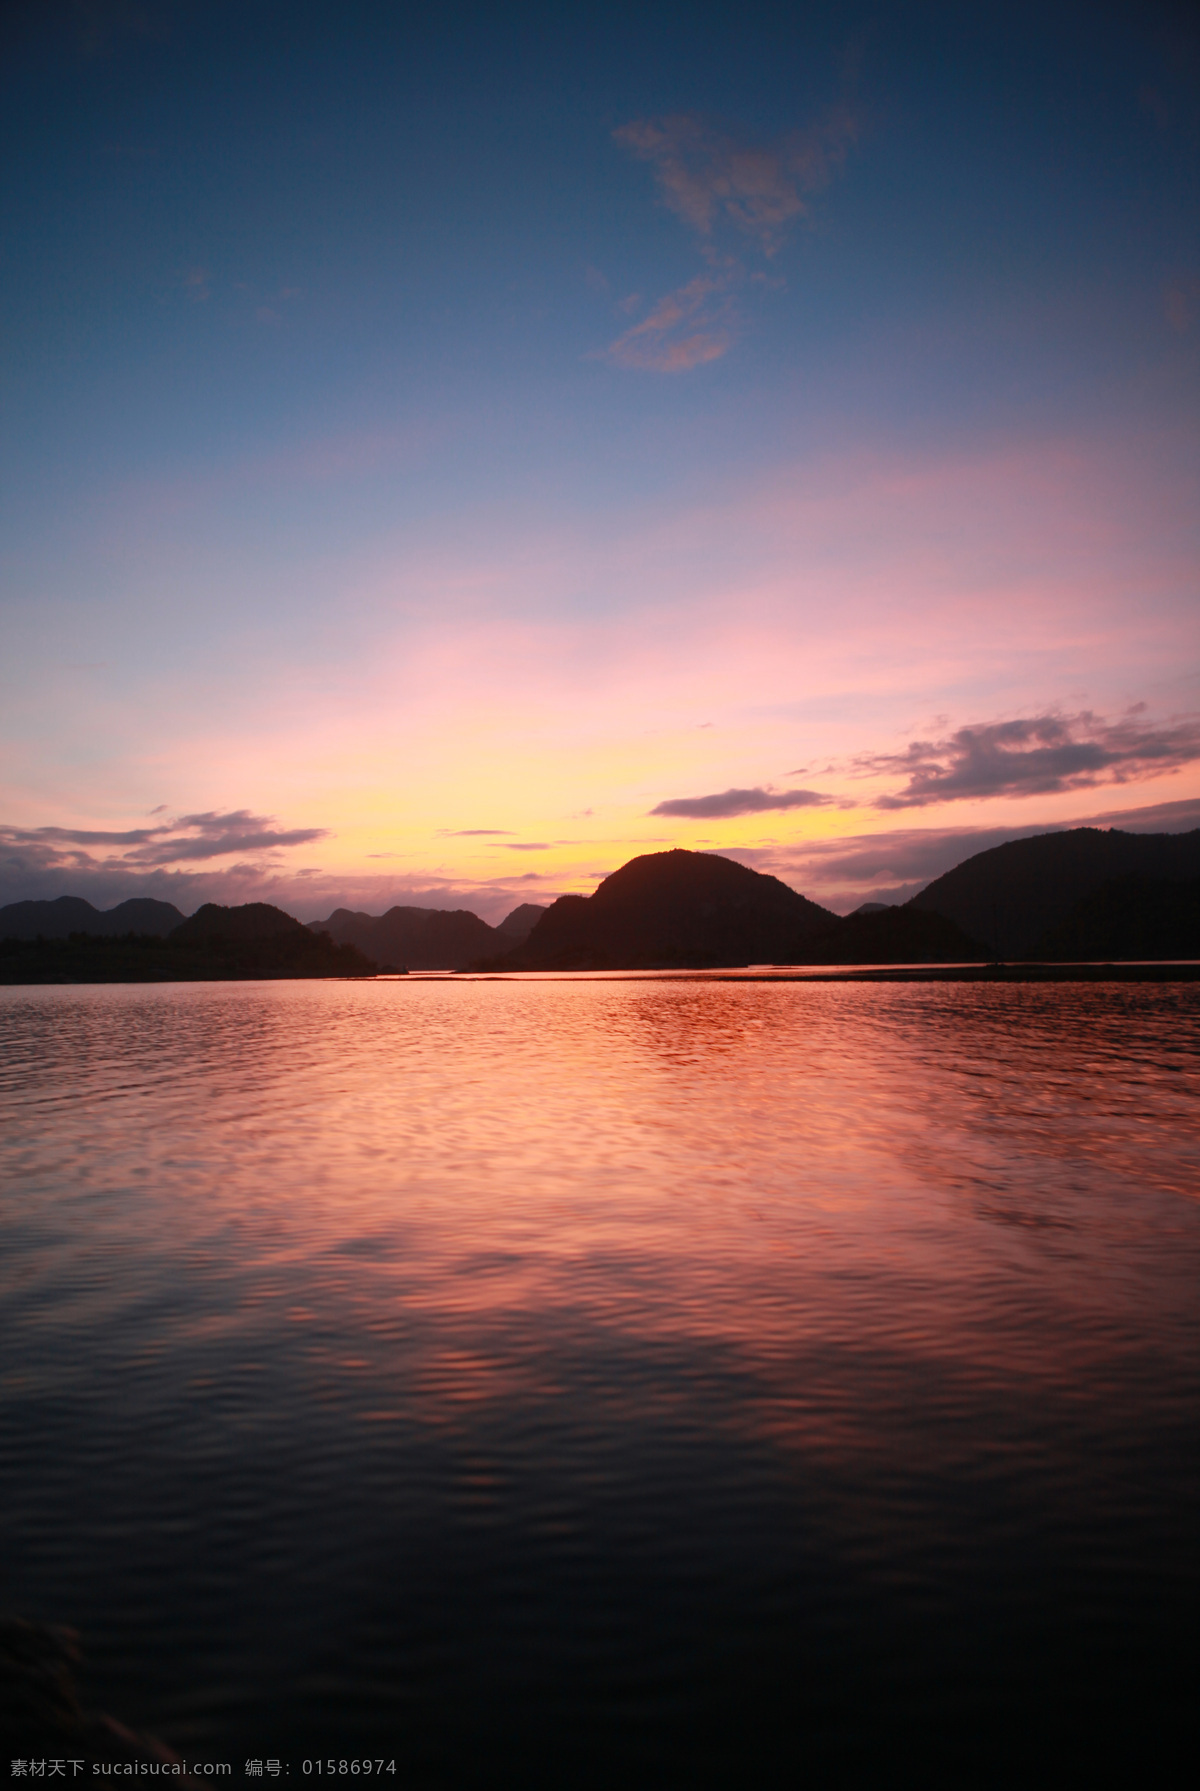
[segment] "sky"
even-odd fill
[[[900,900],[977,849],[1046,829],[1082,824],[1176,831],[1200,825],[1200,24],[1185,5],[454,6],[249,0],[48,0],[6,8],[0,23],[0,602],[0,902],[78,893],[104,908],[135,894],[177,902],[271,900],[305,919],[402,903],[502,914],[594,885],[635,854],[677,846],[729,854],[843,913],[864,900]]]

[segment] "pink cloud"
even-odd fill
[[[616,142],[653,166],[663,202],[702,237],[710,237],[719,223],[727,222],[767,257],[775,255],[793,222],[809,214],[807,196],[825,186],[844,161],[859,132],[855,113],[844,107],[832,110],[806,131],[788,133],[767,142],[757,142],[735,127],[723,126],[694,113],[678,114],[656,121],[636,120],[613,132]]]
[[[607,350],[607,359],[624,368],[674,373],[688,370],[721,358],[735,341],[727,278],[700,276],[660,300],[648,316],[621,335]]]
[[[845,108],[831,111],[811,128],[764,143],[733,127],[721,126],[692,113],[630,123],[613,132],[616,142],[653,166],[662,201],[700,237],[704,258],[714,270],[712,276],[697,278],[660,300],[647,317],[620,336],[607,350],[607,358],[620,367],[671,373],[687,371],[720,358],[731,348],[737,332],[730,288],[744,274],[738,259],[718,250],[713,241],[719,226],[730,226],[736,238],[769,259],[778,252],[792,226],[809,213],[808,195],[823,187],[842,164],[859,128],[852,112]]]

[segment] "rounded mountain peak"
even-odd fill
[[[178,943],[209,941],[252,941],[305,931],[301,923],[278,908],[264,903],[252,903],[230,907],[207,902],[172,932],[171,938]]]
[[[720,855],[677,848],[634,858],[599,884],[591,900],[599,910],[631,903],[730,902],[764,909],[800,912],[817,906],[772,875],[760,873]]]

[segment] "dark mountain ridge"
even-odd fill
[[[838,918],[774,878],[716,855],[678,850],[638,856],[602,881],[591,897],[566,896],[551,905],[522,945],[497,962],[496,967],[525,970],[695,968],[797,962],[804,947]]]
[[[354,946],[380,964],[413,970],[461,970],[478,958],[511,948],[512,941],[467,910],[449,911],[397,906],[378,917],[340,908],[325,921],[311,923],[310,931],[327,933],[336,943]]]
[[[83,897],[63,896],[50,900],[26,900],[0,907],[0,939],[65,939],[75,932],[95,937],[110,937],[132,933],[144,936],[164,937],[184,920],[184,916],[173,904],[149,898],[132,898],[107,911],[98,910]]]
[[[259,942],[263,940],[307,934],[301,922],[270,904],[254,903],[232,906],[207,903],[176,927],[169,936],[174,943],[188,945],[218,942],[222,944]]]
[[[95,935],[77,932],[66,938],[23,940],[11,937],[0,942],[0,983],[36,983],[149,982],[371,976],[377,967],[352,945],[337,945],[325,934],[314,934],[297,920],[269,904],[254,903],[232,908],[208,903],[163,938],[145,934]]]
[[[639,856],[605,879],[591,897],[565,896],[548,909],[524,903],[493,929],[471,911],[394,907],[381,917],[344,909],[309,927],[269,904],[205,905],[186,921],[170,903],[136,898],[104,912],[78,896],[14,903],[0,909],[0,981],[190,980],[219,976],[364,975],[378,965],[422,969],[565,970],[735,967],[753,964],[869,965],[977,963],[998,957],[1063,962],[1200,959],[1200,829],[1183,835],[1134,835],[1085,827],[1008,843],[968,858],[900,908],[869,903],[842,919],[781,882],[714,854],[677,850]]]
[[[1080,827],[1006,843],[972,856],[933,882],[905,904],[908,909],[939,913],[988,946],[991,955],[1013,959],[1042,955],[1042,942],[1065,924],[1074,906],[1114,879],[1132,876],[1157,880],[1183,881],[1200,877],[1200,829],[1183,834],[1133,834]],[[1115,944],[1108,955],[1133,956],[1142,954]]]
[[[990,954],[980,942],[967,936],[954,922],[941,915],[897,906],[880,905],[838,919],[807,948],[799,963],[836,965],[959,964],[985,962]]]
[[[1135,835],[1078,828],[1010,843],[971,857],[903,906],[866,905],[842,919],[779,882],[714,854],[674,851],[640,856],[603,881],[591,897],[564,896],[547,911],[521,947],[489,962],[487,968],[510,970],[577,970],[734,967],[752,964],[863,965],[979,963],[991,960],[1065,962],[1200,959],[1200,830],[1184,835]],[[1154,867],[1156,874],[1111,869],[1131,864]]]
[[[1135,961],[1200,960],[1200,877],[1187,880],[1154,879],[1133,874],[1110,880],[1075,904],[1064,919],[1042,936],[1033,955],[1046,962],[1094,962],[1119,959]]]

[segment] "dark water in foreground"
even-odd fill
[[[281,1757],[389,1755],[402,1783],[616,1785],[887,1782],[1030,1783],[1127,1756],[1147,1778],[1192,1698],[1200,1479],[1200,987],[1186,986],[809,985],[685,980],[514,982],[399,982],[0,990],[0,1525],[10,1610],[84,1631],[90,1700],[201,1758]]]

